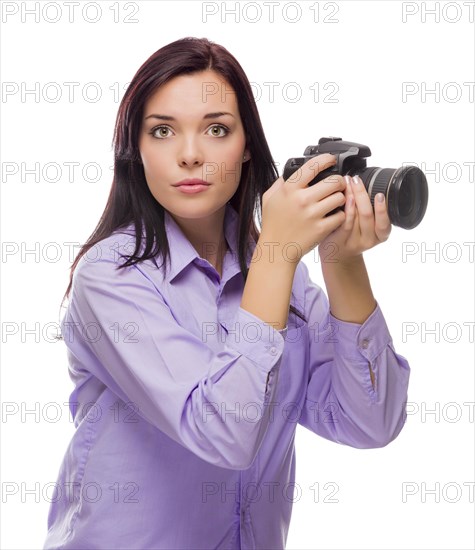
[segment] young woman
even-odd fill
[[[361,180],[332,176],[308,187],[313,177],[336,161],[330,154],[314,158],[284,183],[272,160],[248,79],[236,59],[224,48],[205,39],[185,38],[168,44],[153,54],[140,68],[127,89],[119,109],[114,136],[115,170],[111,192],[100,222],[72,265],[68,289],[69,305],[61,326],[75,388],[70,399],[76,430],[63,458],[48,518],[47,549],[105,549],[284,548],[290,523],[295,465],[294,435],[298,423],[328,440],[358,448],[374,448],[388,445],[403,429],[410,368],[405,358],[395,352],[385,319],[372,294],[362,253],[388,238],[391,227],[384,202],[376,202],[374,211]],[[312,281],[302,257],[317,246],[328,296]],[[325,216],[342,204],[345,210]],[[253,221],[258,213],[261,232]]]

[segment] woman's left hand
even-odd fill
[[[345,206],[345,220],[340,226],[319,243],[318,250],[321,257],[326,255],[334,261],[341,261],[350,260],[360,255],[365,251],[387,240],[390,234],[392,226],[387,211],[386,200],[379,202],[376,195],[374,203],[374,213],[369,196],[361,179],[358,175],[353,178],[349,176],[344,176],[346,183],[345,195],[346,199]]]

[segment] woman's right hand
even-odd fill
[[[327,217],[325,215],[337,207],[345,205],[346,199],[343,192],[346,188],[346,183],[343,176],[334,174],[309,187],[308,183],[320,172],[330,167],[336,163],[336,156],[329,154],[322,154],[310,159],[305,163],[285,181],[280,176],[263,195],[262,206],[262,226],[260,239],[261,243],[267,242],[272,243],[278,242],[280,247],[286,247],[286,260],[297,263],[306,254],[313,249],[333,231],[339,227],[345,220],[345,213],[341,210]]]

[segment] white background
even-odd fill
[[[112,179],[112,131],[123,89],[147,57],[166,44],[186,36],[206,37],[226,47],[240,62],[253,86],[270,149],[281,171],[287,158],[301,155],[308,144],[316,144],[321,136],[331,135],[369,145],[373,154],[367,165],[396,168],[405,162],[425,163],[429,187],[429,206],[423,222],[412,231],[394,227],[389,240],[364,254],[373,290],[386,319],[397,351],[411,364],[407,422],[399,437],[384,449],[359,450],[329,442],[297,426],[297,482],[303,494],[294,505],[287,549],[474,549],[474,272],[474,43],[473,2],[340,1],[319,3],[319,22],[315,21],[316,2],[279,2],[271,22],[269,6],[248,2],[207,3],[216,14],[203,17],[204,3],[153,1],[99,2],[103,14],[95,24],[87,21],[97,15],[93,5],[82,16],[83,1],[70,22],[65,2],[53,2],[45,13],[45,2],[38,2],[38,17],[20,14],[34,2],[3,2],[1,56],[2,73],[1,200],[2,275],[1,470],[2,494],[1,548],[43,548],[49,502],[47,484],[55,482],[62,457],[74,429],[66,403],[73,388],[68,376],[65,345],[48,341],[47,323],[57,323],[72,261],[66,242],[83,243],[93,230],[105,206]],[[48,163],[58,163],[64,172],[58,182],[47,182],[41,170]],[[305,259],[314,280],[323,287],[321,268],[312,252]],[[82,93],[88,83],[96,83],[103,96],[96,102],[86,101]],[[43,95],[47,83],[56,83],[63,96],[56,102],[50,85],[50,102]],[[86,163],[100,164],[102,175],[96,182],[93,168],[85,177],[81,172]],[[412,82],[417,92],[403,100],[403,82]],[[81,163],[70,183],[65,162]],[[40,174],[21,174],[21,166],[31,169],[37,161]],[[65,82],[79,83],[70,102]],[[310,486],[318,483],[321,499],[315,503]],[[21,94],[22,88],[33,89],[38,82],[39,96]],[[403,487],[409,482],[416,493],[403,498]],[[60,403],[60,419],[54,422],[56,412],[47,403]],[[265,82],[277,82],[273,101]],[[318,82],[321,92],[317,102],[310,87]],[[61,257],[55,261],[55,250],[46,243],[57,243]],[[439,11],[439,18],[423,11],[423,6]],[[37,246],[38,256],[20,254]],[[439,97],[422,91],[439,87]],[[293,101],[297,86],[302,91],[299,101]],[[236,6],[239,16],[224,12]],[[21,334],[37,325],[37,333]],[[124,23],[127,14],[138,22]],[[425,251],[439,250],[438,257]],[[16,164],[19,173],[8,172]],[[17,334],[7,333],[17,325]]]

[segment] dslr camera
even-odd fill
[[[388,213],[391,223],[405,229],[412,229],[420,223],[425,214],[428,201],[428,187],[425,175],[419,168],[412,166],[404,166],[397,169],[374,167],[367,167],[366,158],[372,155],[368,146],[343,140],[339,137],[322,137],[316,145],[310,145],[305,149],[303,157],[290,158],[285,165],[282,176],[285,181],[306,162],[311,158],[324,153],[329,153],[335,156],[337,160],[336,164],[318,174],[308,185],[313,185],[333,174],[354,176],[358,175],[361,179],[369,196],[374,210],[374,197],[379,191],[385,195]],[[339,206],[326,215],[330,215],[340,210],[344,210],[344,206]]]

